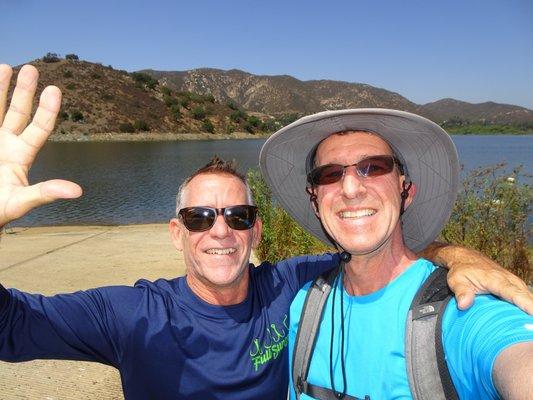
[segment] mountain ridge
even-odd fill
[[[235,133],[255,134],[274,131],[302,116],[320,111],[347,108],[371,107],[392,108],[416,113],[427,117],[450,131],[459,128],[468,133],[471,126],[477,126],[479,132],[533,132],[533,111],[522,107],[490,102],[474,104],[452,99],[443,99],[422,105],[412,102],[400,94],[363,83],[353,83],[326,79],[302,81],[289,75],[256,75],[237,69],[227,70],[204,68],[185,71],[169,71],[143,70],[132,73],[96,63],[69,58],[47,57],[31,61],[40,71],[39,91],[49,84],[57,85],[63,92],[62,106],[53,137],[76,140],[81,136],[97,138],[97,134],[108,134],[109,138],[121,136],[141,139],[147,132],[154,133],[154,137],[177,138],[194,132],[222,137],[231,137]]]

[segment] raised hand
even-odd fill
[[[66,199],[79,197],[82,191],[79,185],[65,180],[51,180],[30,185],[28,181],[28,172],[39,150],[43,146],[53,129],[61,105],[61,92],[56,86],[47,86],[42,92],[37,110],[30,124],[28,125],[31,116],[32,104],[37,86],[38,72],[34,66],[26,65],[20,70],[10,106],[7,110],[7,95],[12,74],[12,69],[7,65],[0,63],[0,227],[15,219],[19,218],[35,207],[60,199]]]

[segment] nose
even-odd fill
[[[224,219],[223,215],[217,215],[214,225],[211,228],[209,232],[211,236],[218,238],[223,238],[229,235],[230,231],[231,228],[229,227]]]
[[[355,198],[362,195],[366,192],[366,188],[364,184],[364,178],[358,175],[355,166],[346,167],[342,181],[342,191],[343,195],[347,198]]]

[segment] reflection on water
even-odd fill
[[[41,152],[30,173],[30,182],[36,182],[47,179],[60,178],[76,181],[84,188],[84,195],[78,200],[57,202],[38,209],[12,224],[17,226],[74,224],[123,224],[165,222],[174,216],[174,197],[181,182],[196,169],[206,163],[215,153],[225,159],[237,158],[242,172],[252,167],[257,167],[259,151],[264,139],[251,140],[126,143],[47,143]],[[531,157],[533,146],[533,136],[454,136],[454,140],[458,148],[459,156],[466,170],[507,160],[512,167],[523,163],[525,172],[533,172],[533,161]]]

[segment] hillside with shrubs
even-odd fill
[[[184,133],[204,133],[212,135],[229,135],[235,132],[245,132],[254,134],[266,131],[271,131],[281,126],[279,122],[259,113],[248,113],[231,102],[219,104],[212,95],[206,94],[201,95],[188,91],[179,91],[171,89],[146,73],[138,72],[131,73],[97,63],[82,61],[76,54],[69,54],[64,57],[49,53],[43,58],[29,62],[40,71],[39,91],[51,84],[58,86],[63,94],[61,110],[52,139],[71,136],[81,137],[104,133],[117,133],[134,135],[149,132],[155,135],[164,133],[178,136]],[[15,72],[19,70],[20,66],[15,68]]]

